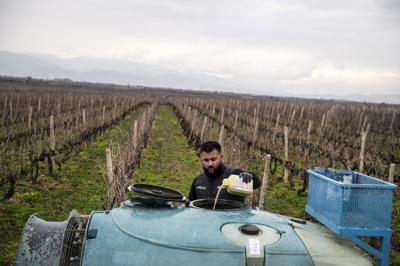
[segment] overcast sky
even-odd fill
[[[167,67],[183,72],[206,73],[235,82],[248,84],[250,92],[261,93],[268,88],[295,95],[320,94],[341,95],[358,93],[369,94],[400,94],[400,0],[312,0],[306,1],[296,0],[262,1],[246,0],[204,0],[200,1],[178,0],[143,1],[131,0],[68,0],[63,1],[51,0],[0,0],[0,50],[22,53],[41,53],[68,58],[84,56],[111,59],[121,59]]]

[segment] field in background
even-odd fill
[[[396,164],[391,177],[394,182],[399,182],[400,130],[400,107],[395,105],[319,101],[211,93],[206,93],[130,87],[97,84],[55,83],[31,80],[0,80],[0,109],[4,110],[0,118],[1,147],[5,152],[1,153],[0,198],[5,198],[0,203],[0,249],[5,251],[0,254],[0,264],[12,264],[21,230],[28,216],[35,212],[50,220],[64,220],[72,208],[87,214],[92,210],[118,206],[126,197],[126,186],[130,183],[144,182],[177,189],[187,195],[193,179],[200,170],[195,148],[202,141],[210,138],[223,142],[228,164],[253,171],[263,176],[266,154],[272,154],[271,168],[267,169],[269,178],[265,199],[265,210],[297,217],[308,217],[304,210],[307,198],[305,170],[317,166],[344,168],[359,170],[385,180],[389,180],[390,164]],[[392,218],[394,233],[392,240],[392,265],[400,264],[400,195],[396,190]],[[50,116],[55,119],[53,135]],[[106,149],[109,149],[110,160],[106,162]],[[259,202],[255,196],[254,205]]]
[[[35,213],[46,220],[53,221],[61,221],[66,219],[71,210],[75,209],[79,212],[87,214],[94,210],[103,209],[106,204],[107,187],[106,176],[106,160],[105,151],[108,146],[110,140],[121,137],[121,132],[127,129],[135,118],[145,109],[140,108],[129,115],[116,127],[106,132],[63,164],[61,170],[56,170],[54,174],[56,179],[47,172],[46,165],[40,165],[41,171],[37,184],[32,184],[28,177],[17,181],[15,194],[9,201],[0,201],[0,265],[12,265],[15,257],[22,230],[29,216]]]

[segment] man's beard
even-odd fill
[[[207,168],[203,167],[204,173],[208,176],[214,178],[220,176],[222,173],[222,168],[223,164],[221,163],[217,168],[211,167]]]

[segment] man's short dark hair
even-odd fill
[[[214,150],[218,150],[216,151],[221,152],[222,150],[221,145],[216,141],[207,141],[203,143],[202,143],[200,147],[200,153],[203,152],[204,152],[208,153],[213,151]]]

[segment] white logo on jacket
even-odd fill
[[[201,190],[205,190],[208,189],[204,186],[199,185],[200,186],[198,186],[195,188]]]

